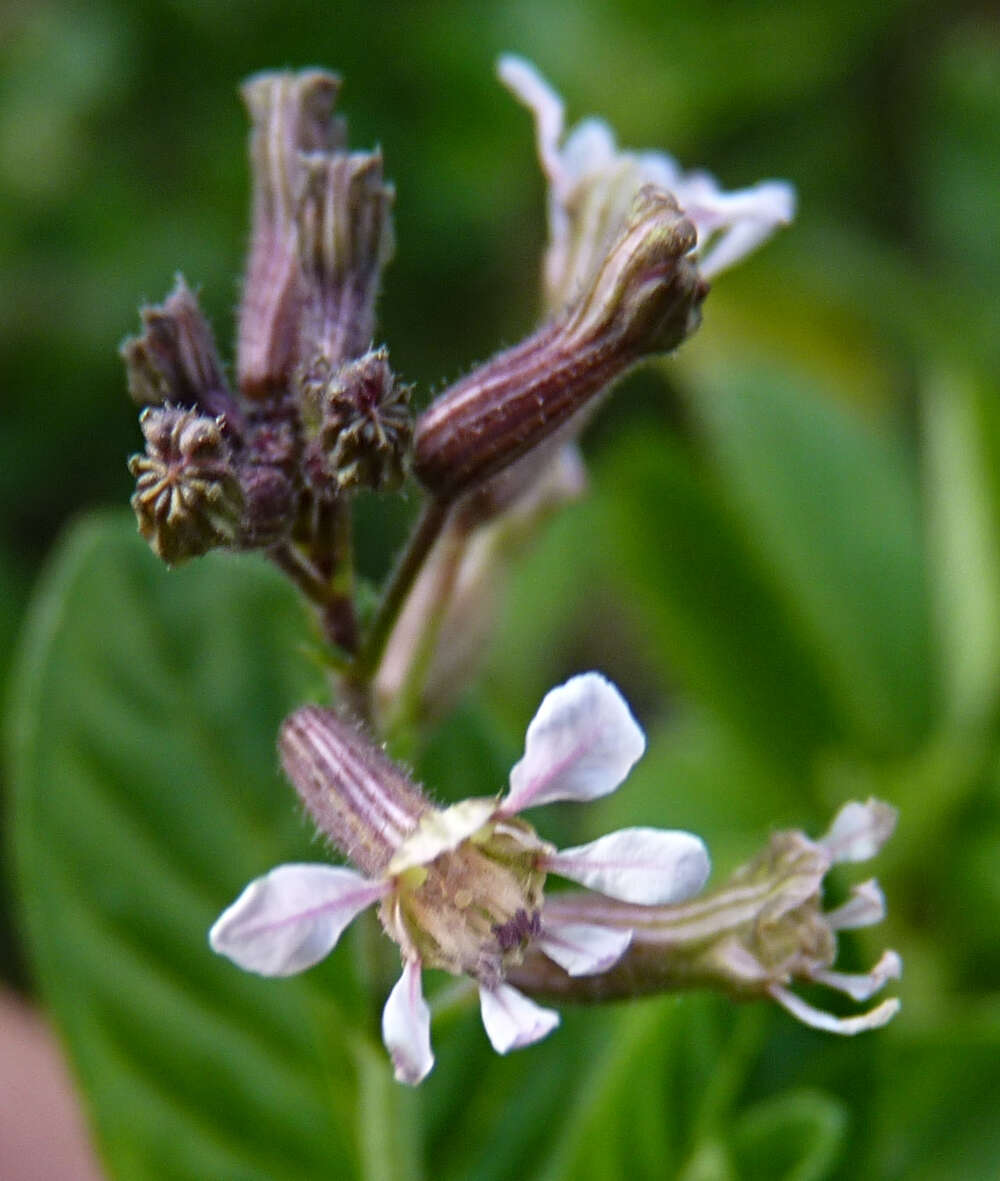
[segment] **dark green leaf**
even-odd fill
[[[867,429],[814,388],[796,383],[780,371],[726,370],[697,383],[696,400],[720,475],[747,541],[822,669],[842,723],[857,743],[875,753],[907,750],[927,730],[934,701],[922,540],[915,480],[897,446]]]
[[[315,858],[288,787],[278,775],[273,740],[282,715],[307,692],[308,664],[294,654],[305,633],[302,612],[276,576],[256,561],[211,560],[168,574],[153,558],[125,518],[86,521],[69,534],[42,581],[20,661],[11,731],[15,788],[14,846],[30,946],[39,976],[87,1093],[99,1141],[111,1172],[126,1178],[312,1178],[353,1173],[354,1076],[331,991],[318,992],[314,976],[278,982],[251,978],[209,952],[207,926],[248,880],[282,860]]]

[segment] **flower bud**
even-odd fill
[[[396,487],[403,481],[412,435],[412,418],[408,406],[410,387],[397,382],[389,364],[387,351],[382,347],[333,370],[325,358],[319,359],[308,369],[301,371],[298,380],[303,416],[307,423],[315,423],[315,442],[323,458],[323,465],[342,490],[366,487],[385,491]]]
[[[695,244],[695,231],[669,194],[647,185],[635,199],[628,220],[581,298],[558,320],[468,375],[438,398],[417,422],[414,469],[422,484],[443,500],[458,497],[529,453],[576,418],[618,377],[647,354],[674,348],[698,326],[698,308],[708,291],[693,263],[685,257]]]
[[[239,317],[237,367],[240,390],[250,398],[265,397],[284,387],[295,365],[299,333],[299,313],[302,296],[296,218],[303,173],[301,153],[338,149],[344,141],[343,122],[331,117],[340,83],[336,75],[311,69],[298,74],[264,72],[249,78],[241,92],[251,119],[250,158],[252,177],[252,225],[250,250]]]
[[[161,305],[143,307],[141,314],[144,330],[141,336],[128,338],[121,347],[121,354],[126,366],[129,394],[139,406],[172,405],[197,408],[213,416],[226,413],[230,430],[237,410],[227,385],[210,326],[201,311],[196,297],[187,286],[183,278],[178,275],[173,291]]]
[[[374,330],[374,308],[382,271],[394,251],[391,215],[394,190],[383,181],[381,152],[313,154],[302,157],[303,179],[297,218],[300,257],[304,286],[299,355],[307,366],[319,358],[334,366],[369,349]]]
[[[174,565],[218,547],[230,546],[235,542],[243,507],[241,488],[233,469],[231,451],[223,430],[224,422],[189,410],[171,407],[145,409],[139,421],[146,440],[146,454],[132,456],[128,469],[138,482],[131,501],[141,532],[156,553],[167,564]]]

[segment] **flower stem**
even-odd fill
[[[426,502],[406,546],[391,575],[371,627],[353,663],[351,677],[356,683],[367,684],[377,670],[390,635],[408,594],[447,519],[452,506],[451,501],[441,498],[432,498]]]

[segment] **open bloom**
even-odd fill
[[[564,109],[562,100],[529,61],[507,54],[498,63],[499,78],[534,114],[539,158],[548,182],[549,241],[544,278],[548,305],[553,311],[572,301],[584,287],[609,238],[617,232],[637,192],[648,183],[672,194],[697,231],[697,255],[701,277],[708,279],[736,263],[763,243],[779,226],[790,223],[795,211],[795,189],[785,181],[764,181],[746,189],[724,193],[710,174],[701,171],[683,172],[671,156],[662,152],[631,152],[618,149],[612,129],[602,120],[588,117],[564,136]]]
[[[578,676],[548,693],[528,728],[524,755],[513,769],[505,796],[470,799],[440,810],[352,725],[330,712],[310,707],[297,712],[285,724],[280,742],[285,767],[315,820],[364,872],[326,865],[282,865],[252,882],[211,928],[210,945],[244,969],[273,977],[301,972],[328,955],[353,917],[376,903],[383,927],[401,948],[404,971],[385,1004],[381,1029],[399,1081],[416,1085],[431,1070],[430,1013],[421,991],[421,970],[425,965],[471,976],[478,983],[483,1027],[500,1054],[539,1041],[559,1023],[558,1013],[539,1006],[505,982],[506,972],[533,946],[572,976],[606,971],[629,947],[632,931],[587,923],[550,921],[541,917],[545,876],[550,871],[637,907],[679,901],[702,889],[710,868],[702,840],[688,833],[636,827],[614,832],[586,845],[557,852],[517,815],[530,807],[561,800],[589,801],[615,791],[644,750],[644,737],[618,690],[596,672]]]

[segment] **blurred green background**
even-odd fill
[[[1000,1173],[1000,941],[1000,405],[1000,26],[988,5],[813,0],[670,5],[645,0],[415,3],[8,3],[0,15],[0,347],[5,398],[0,460],[0,648],[10,704],[8,778],[17,780],[1,958],[8,982],[44,993],[68,1041],[109,1166],[121,1177],[432,1176],[436,1177],[989,1178]],[[274,768],[273,735],[282,713],[317,687],[297,604],[256,561],[216,559],[168,576],[133,541],[127,515],[78,521],[96,508],[123,508],[131,488],[124,461],[140,439],[116,351],[141,302],[161,299],[179,269],[199,291],[227,354],[246,232],[245,122],[235,88],[254,69],[319,64],[341,71],[353,146],[381,143],[397,192],[397,249],[380,306],[394,366],[424,398],[535,322],[544,195],[528,116],[492,78],[495,55],[508,49],[532,58],[566,98],[569,119],[604,114],[627,146],[664,148],[733,189],[770,176],[792,179],[801,199],[797,223],[715,287],[699,334],[678,355],[625,381],[585,436],[592,493],[553,523],[516,573],[480,685],[431,738],[418,769],[443,798],[498,788],[543,691],[576,670],[598,666],[621,685],[650,733],[650,750],[625,790],[580,818],[553,813],[545,835],[576,840],[627,822],[692,828],[706,837],[721,875],[781,825],[821,832],[839,803],[875,792],[901,808],[900,830],[876,867],[890,900],[890,922],[845,947],[844,962],[864,968],[887,942],[904,954],[903,1013],[889,1030],[845,1043],[797,1028],[786,1015],[701,996],[570,1015],[550,1044],[500,1063],[464,1016],[438,1035],[439,1067],[420,1096],[406,1096],[399,1160],[383,1160],[365,1113],[386,1101],[383,1063],[355,1045],[348,948],[303,981],[263,986],[207,959],[205,925],[248,877],[291,855],[316,856]],[[417,501],[361,505],[360,561],[373,577],[385,569]]]

